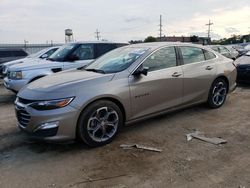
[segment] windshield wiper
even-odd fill
[[[85,69],[83,70],[90,71],[100,73],[105,74],[105,71],[98,69]]]
[[[47,60],[54,61],[55,61],[55,60],[51,58],[47,58]]]

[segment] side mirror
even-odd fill
[[[149,68],[147,67],[140,66],[133,74],[134,76],[138,76],[142,74],[146,76],[147,76]]]
[[[67,59],[68,61],[73,62],[79,60],[79,57],[75,55],[69,55]]]
[[[48,54],[43,54],[41,57],[41,59],[45,59],[49,57]]]

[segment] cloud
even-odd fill
[[[25,39],[31,42],[45,42],[49,40],[64,42],[64,28],[73,28],[74,38],[78,40],[94,40],[94,33],[97,28],[99,29],[103,38],[115,41],[127,41],[135,39],[142,39],[150,35],[154,36],[158,36],[159,32],[159,15],[162,14],[163,20],[163,33],[166,35],[188,35],[195,33],[206,36],[207,27],[205,25],[210,18],[214,24],[212,27],[213,32],[212,36],[216,38],[230,36],[233,28],[237,30],[237,34],[244,34],[249,32],[249,28],[250,11],[249,0],[239,0],[235,1],[219,0],[188,0],[190,1],[182,0],[169,1],[161,0],[128,0],[124,1],[110,0],[103,1],[99,0],[84,1],[80,0],[68,1],[70,0],[45,0],[41,1],[29,0],[23,0],[20,4],[20,0],[0,0],[0,36],[1,34],[0,42],[21,42]]]
[[[238,29],[231,27],[227,28],[225,28],[225,32],[228,33],[236,33],[240,32]]]

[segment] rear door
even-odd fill
[[[201,48],[190,46],[180,46],[179,48],[182,61],[183,65],[182,66],[184,77],[183,76],[184,82],[183,99],[183,103],[184,105],[190,103],[195,103],[203,101],[207,96],[209,90],[214,79],[216,75],[216,69],[215,62],[216,58],[215,54],[209,51],[205,50]]]
[[[129,78],[133,119],[134,119],[150,114],[174,107],[179,105],[182,103],[183,81],[183,76],[182,69],[177,63],[177,59],[176,54],[175,47],[166,47],[161,49],[160,49],[153,53],[143,62],[142,66],[149,67],[149,71],[147,76],[144,75],[136,76],[131,75]]]
[[[64,69],[68,69],[81,67],[88,64],[94,60],[94,44],[81,44],[70,54],[69,55],[69,56],[73,56],[77,57],[78,60],[72,61],[65,61],[64,64]]]

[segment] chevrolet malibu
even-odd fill
[[[45,77],[30,84],[21,90],[18,94],[15,103],[16,113],[19,127],[33,137],[48,141],[58,141],[74,139],[78,139],[93,147],[104,145],[112,141],[119,131],[122,126],[141,120],[186,107],[205,102],[212,108],[220,108],[224,103],[228,93],[234,90],[236,86],[236,76],[237,72],[232,60],[228,59],[206,47],[191,44],[179,43],[146,43],[127,46],[116,49],[102,56],[86,67],[75,70],[70,70]]]

